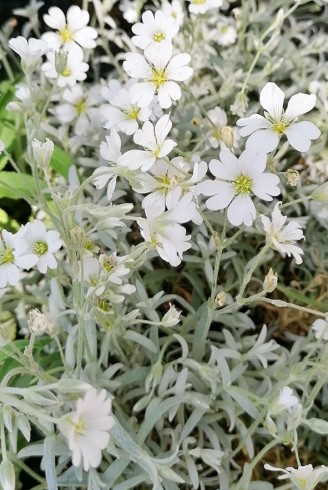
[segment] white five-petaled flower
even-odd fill
[[[115,424],[111,409],[111,400],[107,398],[107,394],[105,390],[98,391],[94,388],[87,390],[83,398],[78,399],[76,405],[76,410],[63,417],[59,424],[61,430],[68,441],[68,446],[72,453],[72,462],[74,466],[79,466],[82,462],[84,471],[98,467],[102,459],[102,451],[108,444],[110,437],[109,431]]]
[[[83,51],[77,46],[73,46],[67,54],[67,61],[66,65],[61,73],[57,73],[56,66],[56,56],[55,52],[51,52],[47,54],[48,61],[42,65],[42,69],[44,72],[46,77],[52,79],[57,79],[58,77],[57,84],[59,87],[74,86],[77,81],[81,81],[85,80],[87,76],[86,73],[89,69],[89,65],[83,61]]]
[[[162,108],[168,108],[172,105],[172,101],[180,100],[181,96],[181,90],[179,86],[176,82],[186,81],[193,73],[193,69],[187,66],[191,59],[190,55],[186,53],[181,53],[172,57],[172,44],[163,47],[150,45],[143,55],[136,53],[127,53],[123,66],[130,77],[143,80],[143,82],[136,83],[130,90],[131,101],[141,107],[146,107],[151,103],[156,93],[159,103]]]
[[[208,180],[198,185],[199,192],[207,196],[212,196],[206,202],[207,208],[211,210],[220,210],[228,207],[227,216],[230,223],[235,226],[239,226],[243,223],[247,226],[251,226],[256,216],[256,209],[250,195],[254,195],[266,201],[272,201],[272,196],[276,196],[280,194],[279,183],[279,177],[271,173],[265,173],[267,158],[266,154],[262,153],[258,153],[255,149],[249,148],[244,151],[238,159],[233,153],[228,150],[222,150],[220,153],[220,161],[212,159],[208,166],[211,172],[216,178],[216,180]]]
[[[202,14],[206,13],[209,9],[219,8],[222,4],[222,0],[187,0],[190,2],[188,7],[190,12],[190,13],[197,14]]]
[[[80,45],[84,48],[95,48],[96,44],[97,32],[94,28],[87,26],[90,19],[89,13],[76,5],[71,5],[68,10],[66,18],[62,10],[57,7],[51,7],[46,15],[44,15],[44,22],[50,27],[57,30],[57,32],[48,32],[42,35],[42,38],[47,41],[50,47],[56,50],[63,46],[68,51],[74,46]]]
[[[135,191],[141,194],[151,192],[144,199],[142,205],[143,208],[156,204],[164,212],[166,207],[169,209],[173,209],[175,205],[181,198],[185,194],[189,192],[196,194],[196,184],[201,181],[206,174],[207,170],[207,165],[204,161],[195,163],[191,174],[191,165],[179,157],[175,157],[169,162],[163,161],[159,161],[152,167],[151,172],[140,175],[140,181],[141,187],[134,188]],[[198,212],[192,221],[199,224],[202,220]]]
[[[154,246],[162,259],[168,262],[173,266],[177,266],[181,263],[183,252],[189,249],[191,245],[189,241],[191,237],[186,234],[186,229],[179,223],[184,223],[190,220],[191,214],[195,212],[192,207],[192,196],[189,192],[178,202],[174,208],[168,211],[162,212],[161,207],[154,205],[146,207],[145,210],[146,218],[139,218],[137,222],[140,228],[141,234],[146,242],[148,242]]]
[[[10,48],[14,51],[20,56],[23,70],[26,71],[32,71],[40,60],[43,55],[46,54],[49,48],[46,41],[34,38],[31,38],[28,40],[21,36],[16,37],[9,40],[9,44]]]
[[[136,103],[132,103],[129,90],[135,83],[135,80],[130,80],[123,89],[121,87],[112,94],[110,88],[103,89],[104,96],[108,95],[109,104],[101,106],[100,111],[100,115],[103,119],[105,129],[110,129],[114,127],[128,135],[134,134],[137,130],[139,126],[138,121],[144,122],[148,120],[151,114],[149,107],[140,108]]]
[[[161,7],[164,13],[168,16],[170,16],[177,25],[180,26],[183,24],[184,18],[184,14],[182,6],[179,0],[172,0],[172,2],[167,1],[169,0],[164,0]]]
[[[149,121],[146,121],[143,125],[142,129],[137,130],[133,138],[134,142],[139,145],[143,146],[144,150],[130,150],[122,155],[121,160],[121,164],[127,166],[129,169],[134,170],[139,168],[146,173],[149,169],[154,165],[155,161],[168,155],[177,144],[177,143],[170,139],[165,139],[172,127],[172,123],[168,115],[163,115],[157,122],[155,126]]]
[[[328,340],[328,321],[326,320],[320,319],[316,319],[312,325],[312,329],[314,330],[316,339],[320,339],[326,341]]]
[[[268,153],[274,150],[278,145],[281,137],[285,134],[291,146],[301,152],[308,151],[312,140],[319,138],[321,132],[313,123],[308,121],[296,122],[297,117],[312,110],[316,102],[316,96],[313,94],[308,94],[298,93],[290,98],[286,111],[283,110],[284,98],[284,94],[280,88],[274,83],[268,82],[261,91],[260,96],[260,103],[265,110],[264,117],[258,114],[254,114],[247,118],[242,118],[237,121],[237,125],[241,127],[240,132],[241,136],[249,136],[246,144],[246,148],[253,147]]]
[[[74,128],[75,134],[79,136],[85,134],[90,124],[90,115],[100,100],[99,91],[99,86],[96,85],[86,92],[81,85],[76,85],[68,89],[64,89],[63,96],[64,103],[59,105],[54,109],[60,123],[74,123]]]
[[[237,37],[237,33],[235,28],[231,25],[225,22],[221,21],[220,21],[217,26],[216,33],[217,33],[215,38],[218,44],[222,46],[227,46],[234,43],[236,41]]]
[[[281,391],[278,397],[270,408],[269,411],[271,415],[277,415],[286,410],[289,411],[295,406],[299,404],[299,401],[297,397],[293,394],[293,390],[289,387],[288,386],[284,386]]]
[[[301,256],[304,252],[301,248],[295,245],[295,242],[304,238],[303,232],[301,228],[301,225],[294,221],[289,222],[286,226],[287,216],[283,216],[279,208],[281,203],[277,202],[272,213],[272,221],[267,216],[261,215],[262,224],[264,229],[267,234],[267,242],[271,244],[271,247],[278,251],[283,256],[287,255],[289,257],[293,255],[297,264],[301,264],[302,260]]]
[[[36,255],[27,252],[27,243],[22,237],[22,227],[15,235],[6,230],[2,230],[2,239],[0,239],[0,289],[6,287],[7,285],[14,286],[20,281],[20,269],[29,269],[35,265],[37,261]]]
[[[289,478],[298,490],[313,490],[319,482],[324,474],[328,472],[328,467],[322,465],[322,466],[315,468],[310,464],[303,466],[299,466],[298,468],[288,467],[284,469],[277,468],[269,464],[265,464],[264,468],[271,471],[279,471],[284,473],[277,478],[280,479],[285,479]]]
[[[59,250],[62,245],[59,233],[53,230],[47,231],[43,222],[39,220],[35,220],[31,223],[28,223],[22,228],[21,235],[23,239],[27,243],[27,247],[25,253],[31,254],[35,259],[35,264],[41,273],[46,273],[48,268],[53,269],[57,268],[57,262],[53,254]]]
[[[177,34],[179,27],[173,20],[173,18],[166,15],[160,10],[156,11],[154,15],[149,9],[142,14],[142,22],[136,23],[132,28],[134,35],[131,40],[134,45],[144,50],[149,46],[153,44],[157,45],[171,43],[173,37]]]

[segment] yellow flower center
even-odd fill
[[[132,120],[136,120],[138,118],[140,110],[140,108],[136,107],[134,107],[129,110],[125,111],[125,113],[131,121]]]
[[[288,123],[287,123],[282,120],[278,121],[275,121],[273,124],[272,129],[280,135],[284,134],[284,133],[288,126]]]
[[[222,136],[222,130],[218,128],[214,131],[214,136],[217,140],[221,140]]]
[[[117,262],[116,258],[113,256],[106,256],[108,257],[104,257],[101,266],[102,264],[103,269],[108,273],[116,266]]]
[[[104,299],[99,299],[98,304],[97,302],[97,307],[103,311],[105,312],[109,312],[110,310],[110,303]]]
[[[71,75],[71,70],[68,68],[66,68],[61,74],[62,76],[67,77]]]
[[[228,25],[222,25],[220,29],[221,33],[224,34],[228,31]]]
[[[159,148],[158,146],[155,151],[154,150],[153,154],[157,159],[161,150],[160,146]]]
[[[2,253],[0,253],[0,265],[14,263],[14,257],[12,249],[7,248],[9,249],[4,249]]]
[[[73,34],[71,30],[66,26],[65,27],[65,28],[60,31],[59,30],[59,34],[61,38],[63,44],[67,43],[68,42],[73,40]]]
[[[192,0],[192,3],[196,5],[202,5],[207,1],[205,0]]]
[[[84,433],[87,425],[85,420],[84,419],[80,419],[79,421],[74,424],[75,430],[76,433],[80,435]]]
[[[86,107],[86,101],[82,99],[83,100],[79,101],[76,105],[75,103],[75,108],[77,112],[79,115],[83,113],[85,111]]]
[[[177,12],[173,11],[171,14],[171,16],[174,17],[172,18],[176,20],[177,16]]]
[[[166,71],[165,69],[162,70],[153,68],[152,71],[152,76],[151,81],[154,85],[156,89],[157,90],[168,81]]]
[[[252,190],[252,181],[250,177],[244,175],[240,175],[233,183],[237,195],[242,194],[250,194]]]
[[[39,256],[44,255],[48,250],[48,246],[46,242],[40,241],[38,242],[36,242],[34,246],[34,252]]]
[[[153,38],[155,42],[160,42],[165,39],[165,34],[161,32],[158,32],[153,35]]]

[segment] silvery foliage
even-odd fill
[[[26,74],[27,95],[10,103],[17,114],[18,127],[25,125],[27,139],[26,160],[31,165],[39,194],[29,199],[39,220],[47,213],[64,242],[55,272],[41,277],[36,271],[24,273],[18,288],[1,291],[1,352],[0,421],[2,458],[0,480],[4,488],[14,488],[14,482],[28,473],[35,482],[34,489],[81,488],[126,490],[130,488],[250,490],[275,488],[274,478],[263,469],[265,462],[288,467],[295,456],[317,465],[326,463],[325,446],[328,429],[325,414],[328,406],[327,371],[327,345],[308,328],[316,317],[309,299],[295,290],[318,269],[327,271],[327,252],[315,243],[325,243],[317,228],[325,219],[323,211],[305,197],[327,178],[326,149],[327,94],[324,53],[328,40],[323,25],[328,14],[326,1],[246,1],[237,9],[226,0],[220,9],[211,10],[199,17],[187,16],[175,42],[176,51],[190,53],[194,77],[183,89],[183,97],[171,108],[172,138],[179,143],[175,155],[184,157],[187,162],[216,159],[219,153],[208,142],[215,137],[229,147],[229,137],[212,126],[206,114],[219,105],[227,113],[230,126],[260,109],[258,94],[266,81],[275,81],[289,97],[296,92],[309,93],[316,81],[317,109],[309,117],[324,133],[302,158],[282,141],[276,153],[269,156],[269,170],[280,175],[283,203],[293,202],[284,210],[303,224],[306,239],[303,265],[299,268],[267,247],[261,256],[265,235],[259,219],[251,227],[236,229],[227,224],[222,212],[209,212],[199,200],[204,223],[188,225],[192,246],[183,256],[183,264],[177,269],[158,259],[158,253],[142,241],[136,220],[142,216],[142,193],[132,190],[143,188],[139,176],[119,167],[111,203],[107,201],[106,189],[95,189],[93,171],[104,164],[99,152],[100,143],[109,135],[101,123],[100,109],[108,100],[100,97],[88,114],[88,132],[76,135],[74,124],[58,122],[55,108],[63,102],[63,90],[51,84],[38,69]],[[106,390],[112,399],[115,422],[101,465],[86,472],[73,465],[64,435],[57,429],[58,420],[70,411],[87,385]],[[89,79],[83,85],[86,95],[96,84],[99,94],[113,78],[123,83],[129,79],[121,67],[125,52],[137,50],[110,12],[115,2],[95,0],[93,24],[98,28],[98,49],[84,52],[90,66]],[[76,167],[71,167],[67,179],[33,161],[32,141],[48,137],[69,154]],[[83,259],[113,254],[130,257],[123,264],[130,271],[127,277],[84,279]],[[27,313],[36,306],[46,313],[53,328],[37,332],[28,325]],[[273,414],[270,410],[286,385],[297,395],[300,404]],[[236,27],[238,39],[222,47],[216,40],[218,22]],[[118,2],[126,19],[140,20],[142,2]],[[278,290],[262,285],[270,266],[279,275]],[[11,34],[9,23],[1,34],[2,49],[13,59],[6,45]],[[288,331],[288,322],[281,311],[293,311],[298,328]],[[137,149],[130,138],[121,133],[123,151]],[[245,146],[232,127],[235,150],[239,155]],[[257,212],[269,216],[274,205],[257,203]],[[27,29],[37,36],[39,27],[34,14]],[[30,458],[37,458],[41,470],[29,468]],[[14,343],[16,323],[20,335],[29,339]],[[318,300],[318,316],[324,317],[325,305]],[[154,121],[163,115],[160,108],[153,108]],[[291,172],[300,171],[299,183],[291,180]],[[100,72],[100,65],[108,75],[107,81]],[[287,296],[291,283],[295,296]],[[304,198],[303,206],[292,201]],[[283,319],[287,328],[281,332]]]

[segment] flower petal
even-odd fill
[[[301,152],[305,152],[309,150],[311,144],[311,140],[317,139],[322,134],[317,126],[312,123],[307,121],[303,121],[292,125],[285,131],[285,133],[289,142],[292,147]]]
[[[246,144],[246,148],[252,148],[250,147],[256,148],[260,152],[269,153],[275,149],[279,143],[279,135],[270,129],[263,129],[254,132],[247,140]]]
[[[301,93],[294,95],[290,98],[285,114],[285,119],[289,121],[293,120],[300,115],[304,114],[312,110],[316,103],[316,96],[313,94],[306,94]]]
[[[272,116],[276,119],[280,119],[283,111],[284,95],[283,91],[274,83],[268,82],[261,91],[260,96],[260,102],[263,108]]]

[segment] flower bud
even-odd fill
[[[170,309],[168,311],[163,317],[161,322],[163,326],[168,327],[172,327],[179,323],[180,319],[180,316],[181,312],[176,309],[174,305],[170,305]]]
[[[222,140],[227,147],[231,149],[233,146],[234,140],[233,135],[233,131],[231,127],[229,126],[224,126],[222,129],[221,134]]]
[[[316,188],[312,193],[311,196],[313,200],[321,202],[328,202],[328,182],[325,182],[325,183]]]
[[[67,66],[68,53],[65,50],[61,49],[60,49],[55,52],[55,68],[58,75],[62,74],[65,70]]]
[[[49,165],[54,151],[54,143],[50,139],[46,138],[46,141],[43,143],[37,139],[32,140],[32,145],[33,155],[38,167],[42,169],[46,169]]]
[[[42,313],[37,309],[33,309],[28,313],[27,323],[30,333],[37,335],[41,335],[45,333],[51,336],[55,335],[56,331],[56,327],[53,324],[50,319],[46,314]]]
[[[285,175],[288,185],[293,186],[291,187],[296,187],[299,181],[299,173],[297,170],[293,169],[288,169]]]
[[[278,280],[278,276],[277,273],[274,273],[271,267],[270,269],[266,276],[265,277],[263,284],[263,290],[270,293],[276,289]]]
[[[76,226],[75,226],[69,230],[69,232],[71,240],[71,245],[74,249],[79,250],[80,250],[84,249],[86,242],[86,238],[85,231],[82,227]]]
[[[8,460],[4,461],[2,461],[0,465],[0,479],[1,489],[4,490],[15,490],[15,472],[13,464]]]
[[[227,294],[226,295],[225,291],[221,290],[223,291],[219,291],[215,299],[216,304],[220,307],[224,306],[225,302],[226,304]]]
[[[191,121],[191,124],[194,126],[200,126],[201,122],[201,121],[198,117],[194,117]]]

